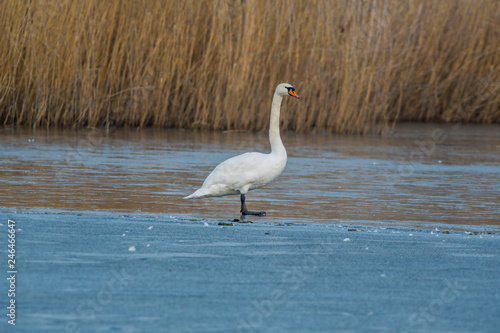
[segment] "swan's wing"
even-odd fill
[[[258,175],[266,164],[268,155],[260,153],[252,152],[236,156],[228,159],[217,166],[204,182],[203,187],[218,184],[223,184],[232,187],[240,187],[241,185],[252,181],[252,178]]]
[[[221,196],[233,194],[245,193],[249,190],[262,187],[270,182],[280,174],[284,168],[286,163],[286,156],[284,159],[268,154],[264,154],[255,152],[251,152],[233,157],[219,164],[205,180],[201,188],[186,198],[199,198],[215,196]]]

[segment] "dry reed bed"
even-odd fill
[[[324,130],[346,133],[362,133],[382,130],[395,121],[500,122],[500,5],[498,1],[363,0],[209,1],[187,0],[111,0],[107,1],[35,0],[31,1],[5,1],[0,3],[0,119],[3,124],[38,126],[153,126],[157,127],[260,130],[267,128],[271,98],[275,86],[282,81],[294,84],[302,99],[284,106],[283,127],[289,130]]]

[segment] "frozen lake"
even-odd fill
[[[415,227],[431,227],[436,224],[471,225],[500,225],[500,126],[463,126],[447,127],[410,125],[402,127],[389,137],[348,137],[325,134],[283,134],[289,157],[286,169],[276,181],[247,195],[249,209],[268,211],[267,221],[375,224]],[[218,163],[229,157],[249,151],[267,152],[269,148],[267,133],[231,132],[227,133],[151,130],[117,130],[108,132],[101,130],[25,130],[1,129],[0,134],[0,166],[1,206],[8,208],[50,208],[68,210],[163,213],[201,218],[228,219],[237,218],[239,214],[239,198],[235,196],[197,201],[188,201],[181,199],[201,186],[204,179]]]
[[[267,133],[238,132],[221,133],[151,130],[38,130],[0,129],[0,231],[0,251],[4,261],[0,292],[5,314],[0,322],[0,332],[438,332],[496,332],[500,324],[500,131],[498,126],[461,126],[449,127],[411,125],[399,127],[393,135],[385,137],[347,137],[324,134],[282,133],[289,155],[287,169],[273,184],[247,194],[248,209],[267,210],[267,217],[249,217],[246,223],[231,222],[239,216],[239,198],[235,196],[188,201],[181,198],[198,188],[214,166],[226,158],[248,151],[268,151]],[[8,325],[8,272],[8,219],[16,222],[16,326]]]

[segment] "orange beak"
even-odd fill
[[[300,97],[294,92],[296,91],[291,91],[290,89],[289,94],[289,95],[298,98],[296,99],[300,99]]]

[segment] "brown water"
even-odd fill
[[[465,225],[500,225],[500,126],[486,126],[400,125],[391,136],[339,136],[328,134],[309,134],[281,133],[289,156],[287,168],[278,179],[264,188],[249,192],[247,196],[248,209],[266,210],[268,216],[252,220],[275,221],[400,225],[406,226]],[[0,210],[51,209],[78,211],[108,211],[124,213],[140,212],[197,218],[231,219],[239,216],[239,197],[210,198],[196,201],[181,199],[201,186],[204,179],[217,164],[229,157],[249,151],[267,152],[269,148],[267,133],[235,132],[202,132],[178,130],[131,129],[105,130],[42,130],[1,128],[0,135]]]

